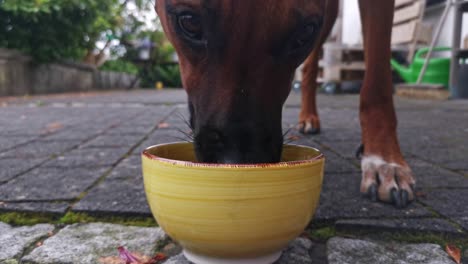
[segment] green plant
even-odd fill
[[[116,60],[106,61],[100,68],[100,70],[105,71],[122,72],[132,74],[138,74],[139,70],[137,66],[134,64],[128,61],[122,59],[118,59]]]
[[[157,65],[155,66],[156,76],[156,80],[162,82],[165,86],[170,87],[181,87],[182,85],[180,75],[179,65],[177,64],[163,64],[161,65]]]

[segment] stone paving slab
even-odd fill
[[[25,172],[33,168],[46,161],[46,158],[29,159],[25,160],[21,159],[10,158],[8,159],[0,159],[0,183],[4,183],[7,182],[20,174]]]
[[[119,163],[111,172],[107,178],[108,179],[134,179],[138,178],[142,179],[142,167],[141,169],[142,164],[141,155],[137,154],[139,155],[131,155],[126,158]]]
[[[84,168],[103,167],[107,167],[115,165],[121,159],[131,150],[128,146],[123,148],[88,148],[76,149],[70,152],[64,154],[42,165],[46,167],[67,168]]]
[[[49,157],[52,155],[57,155],[63,152],[68,149],[72,148],[80,143],[79,141],[70,141],[36,141],[19,147],[6,152],[0,153],[0,158],[30,159],[39,158]]]
[[[379,230],[399,232],[405,231],[414,232],[422,232],[457,235],[463,235],[463,231],[459,228],[456,227],[451,223],[446,220],[437,218],[415,218],[413,219],[361,219],[339,220],[335,223],[335,227],[339,230],[347,231],[354,230],[366,230],[379,231]]]
[[[135,215],[152,217],[148,204],[146,200],[146,196],[143,190],[144,188],[142,178],[139,177],[135,179],[108,179],[92,190],[79,202],[71,208],[75,212],[83,212],[93,214],[110,214]]]
[[[21,256],[24,252],[26,248],[31,246],[41,238],[48,236],[54,229],[54,225],[45,224],[37,225],[29,227],[28,226],[20,227],[12,227],[6,224],[0,222],[0,264],[9,264],[18,263],[17,261]]]
[[[441,188],[468,188],[468,178],[458,173],[445,169],[433,164],[415,158],[411,158],[407,160],[414,173],[417,178],[417,186],[424,189]]]
[[[7,201],[34,201],[32,200],[45,201],[72,200],[77,198],[83,192],[99,179],[105,171],[105,169],[99,169],[89,170],[85,168],[68,169],[64,170],[59,168],[39,168],[14,179],[6,184],[0,186],[0,200]]]
[[[133,252],[138,252],[144,255],[151,256],[153,255],[157,242],[165,238],[164,232],[159,228],[144,228],[123,226],[110,224],[93,223],[91,224],[77,224],[68,226],[61,230],[55,235],[45,240],[42,246],[38,247],[22,259],[22,263],[27,264],[50,264],[69,263],[92,264],[99,263],[99,259],[103,257],[118,256],[117,248],[122,245]]]
[[[321,246],[307,239],[303,238],[297,238],[288,245],[283,251],[282,255],[279,260],[274,263],[275,264],[326,264],[326,259],[325,250],[318,254],[311,254],[311,251],[315,253],[314,248]],[[168,259],[164,264],[191,264],[191,262],[187,260],[183,254],[179,254],[175,256]]]
[[[332,174],[330,173],[325,175],[321,194],[320,203],[315,216],[316,221],[333,221],[338,219],[361,218],[369,218],[400,217],[404,218],[421,217],[429,217],[433,214],[427,210],[422,206],[417,203],[412,203],[407,207],[401,210],[395,209],[393,205],[372,202],[367,198],[360,194],[359,190],[361,174]]]
[[[129,149],[139,143],[139,141],[143,139],[143,135],[138,135],[132,134],[134,135],[103,135],[99,136],[92,140],[82,145],[83,148],[117,148],[128,147]]]
[[[7,136],[3,136],[1,137],[0,138],[0,151],[4,151],[11,148],[25,143],[35,139],[37,137],[27,137],[15,136],[11,136],[5,137]]]
[[[463,144],[459,145],[456,147],[429,148],[423,147],[413,148],[412,153],[419,157],[425,157],[425,159],[433,162],[443,167],[456,170],[461,170],[468,169],[468,141]]]
[[[65,129],[65,130],[50,134],[41,138],[45,141],[78,141],[82,142],[96,137],[99,132],[100,131],[92,130],[83,130],[75,128],[70,128],[72,129]]]
[[[454,263],[443,249],[439,245],[431,244],[405,244],[389,243],[373,241],[350,239],[336,237],[329,240],[327,244],[328,260],[328,264],[353,264],[357,263],[364,264],[387,263],[410,264],[452,264]]]
[[[4,211],[5,212],[18,211],[22,212],[37,213],[48,213],[64,215],[71,204],[64,202],[23,202],[15,203],[3,202],[0,206],[0,212]]]
[[[425,193],[424,197],[421,197],[421,201],[435,209],[439,213],[447,217],[451,217],[455,216],[460,217],[466,216],[468,209],[468,190],[464,189],[450,189],[446,190],[435,190]]]

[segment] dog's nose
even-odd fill
[[[196,156],[199,162],[209,163],[232,164],[242,164],[269,163],[278,162],[281,151],[281,139],[277,140],[280,142],[272,142],[269,136],[269,140],[265,141],[266,135],[255,133],[255,129],[247,129],[236,127],[238,128],[227,128],[223,130],[217,129],[203,129],[196,133],[194,140]]]

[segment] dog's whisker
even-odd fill
[[[292,131],[292,128],[288,128],[283,134],[282,136],[284,137]]]
[[[189,139],[180,137],[174,136],[174,138],[180,140],[184,142],[191,143],[193,143],[193,141]]]
[[[193,140],[194,139],[193,134],[193,133],[183,131],[182,129],[178,128],[176,130],[181,133],[186,137],[189,139]]]
[[[176,113],[179,118],[191,129],[192,129],[191,125],[189,121],[187,119],[182,113],[178,112]]]

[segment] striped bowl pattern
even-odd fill
[[[202,255],[223,258],[243,258],[256,257],[271,254],[282,249],[302,232],[312,218],[318,204],[322,183],[324,167],[324,157],[318,150],[308,147],[288,145],[284,146],[282,163],[273,164],[243,165],[204,164],[195,163],[193,145],[189,143],[172,143],[151,147],[143,152],[142,159],[144,182],[147,198],[152,212],[159,224],[171,238],[179,242],[186,250]]]

